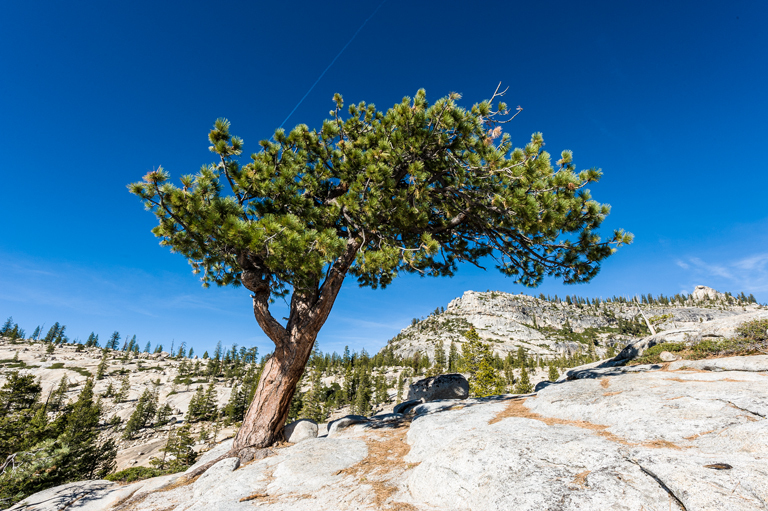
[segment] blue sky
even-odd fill
[[[319,338],[321,350],[342,350],[344,345],[375,352],[413,318],[425,315],[469,289],[595,296],[689,292],[698,284],[753,295],[768,303],[768,164],[764,156],[768,139],[768,33],[764,29],[768,8],[764,1],[698,2],[482,2],[386,0],[285,124],[318,126],[332,107],[332,93],[340,92],[348,103],[364,100],[385,108],[424,87],[432,101],[452,91],[462,93],[466,107],[491,95],[499,80],[510,87],[506,100],[525,109],[508,128],[516,144],[525,145],[533,131],[541,131],[551,153],[571,148],[578,168],[602,167],[605,178],[591,189],[596,200],[613,205],[604,233],[621,226],[636,235],[635,243],[618,251],[590,284],[566,287],[549,278],[538,290],[526,290],[497,274],[464,267],[452,280],[403,277],[385,291],[360,290],[350,278]],[[0,316],[11,316],[30,332],[38,324],[65,323],[70,336],[84,338],[93,330],[104,339],[114,330],[154,344],[186,341],[199,353],[221,342],[272,349],[253,318],[247,290],[202,288],[184,259],[159,246],[151,231],[155,219],[125,187],[159,164],[178,177],[212,161],[206,136],[215,118],[227,116],[249,155],[282,121],[381,1],[325,2],[18,2],[5,4],[0,22],[0,158],[2,234],[0,238]]]

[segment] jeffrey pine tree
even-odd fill
[[[318,130],[300,124],[288,133],[277,129],[273,141],[260,141],[261,149],[243,166],[238,159],[243,149],[243,140],[230,134],[230,122],[218,118],[208,138],[218,161],[202,167],[197,174],[181,176],[180,187],[171,183],[169,173],[160,167],[129,187],[160,220],[153,232],[168,248],[185,256],[204,284],[242,286],[250,291],[255,319],[275,346],[234,443],[234,449],[268,446],[279,440],[296,387],[316,339],[348,274],[354,276],[362,287],[383,288],[402,272],[436,277],[453,275],[463,261],[479,265],[492,259],[500,272],[532,287],[551,275],[569,283],[586,282],[597,274],[601,262],[619,245],[631,242],[631,236],[620,230],[604,241],[595,232],[609,212],[609,206],[593,201],[585,186],[600,179],[601,171],[595,168],[576,172],[570,151],[564,151],[554,165],[538,132],[524,148],[515,148],[501,127],[516,115],[499,99],[504,93],[496,91],[491,99],[465,109],[456,104],[461,96],[454,93],[429,105],[423,89],[384,112],[364,103],[350,106],[344,115],[342,96],[334,95],[335,107]],[[290,295],[288,319],[282,323],[269,312],[273,300]]]

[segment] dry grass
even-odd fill
[[[191,478],[188,478],[183,475],[173,482],[154,491],[153,493],[156,493],[168,491],[184,486],[190,485],[197,481],[202,474],[201,474]]]
[[[670,442],[663,440],[656,440],[648,442],[633,443],[606,430],[609,426],[596,424],[585,421],[563,419],[551,417],[545,417],[532,411],[524,405],[525,401],[529,398],[522,398],[520,399],[513,399],[505,410],[496,415],[488,424],[494,424],[506,418],[516,417],[537,420],[548,425],[564,425],[573,426],[592,431],[597,435],[610,441],[629,446],[643,446],[651,448],[665,448],[680,449],[682,448]]]
[[[607,378],[602,378],[600,381],[601,386],[604,388],[608,388],[610,385],[609,378],[605,377]]]
[[[130,500],[136,493],[140,488],[138,488],[125,497],[117,502],[113,507],[118,509]],[[65,508],[70,506],[76,501],[73,501],[68,503],[65,507]],[[83,497],[79,497],[79,498],[75,500],[78,500]]]
[[[336,473],[354,477],[361,483],[371,486],[374,503],[377,509],[387,509],[397,511],[413,511],[417,509],[409,504],[390,500],[398,488],[392,480],[407,470],[413,468],[416,464],[404,462],[404,457],[410,452],[410,446],[406,443],[405,439],[410,423],[405,420],[392,429],[388,429],[377,435],[364,438],[368,448],[368,455],[357,464],[342,470]]]
[[[686,437],[684,437],[685,440],[692,441],[702,436],[713,433],[717,430],[710,430],[703,432],[699,433]]]
[[[616,391],[614,392],[607,392],[603,393],[603,396],[609,396],[618,395],[624,392],[622,391]]]
[[[715,380],[707,380],[689,379],[685,379],[677,377],[673,377],[669,378],[665,378],[666,380],[684,383],[693,382],[709,383],[722,382],[748,383],[751,381],[743,380],[738,380],[730,378],[726,378]],[[704,373],[712,374],[712,371],[698,371]]]
[[[133,499],[134,494],[142,488],[138,489],[122,500],[114,505],[112,509],[115,511],[128,511],[133,509],[150,495],[169,491],[192,484],[199,479],[200,475],[198,475],[192,478],[188,478],[183,475],[171,483],[151,491],[143,493],[137,498]],[[173,509],[176,506],[174,506],[169,509]]]
[[[587,477],[590,473],[589,469],[582,472],[577,474],[576,475],[571,483],[577,485],[583,488],[587,486]]]
[[[269,496],[268,494],[264,493],[256,493],[240,499],[239,498],[239,502],[242,502],[249,501],[261,498],[265,498]]]
[[[730,407],[743,412],[746,411],[750,413],[753,413],[748,410],[739,407],[734,404],[729,402],[728,405]],[[750,415],[743,415],[751,422],[755,422],[759,420],[752,414]]]
[[[671,442],[664,440],[657,439],[659,440],[654,440],[649,442],[645,442],[641,444],[646,447],[655,448],[667,448],[672,449],[681,450],[682,448]]]
[[[270,504],[294,502],[300,500],[312,499],[316,497],[309,494],[300,494],[270,495],[266,493],[255,493],[253,494],[239,499],[239,502],[244,502],[258,500],[260,504]]]

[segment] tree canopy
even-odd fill
[[[609,211],[609,206],[593,201],[585,186],[601,177],[598,168],[576,172],[570,151],[564,151],[554,166],[538,132],[524,148],[513,148],[509,135],[501,132],[510,112],[504,103],[482,102],[467,110],[457,105],[459,94],[452,94],[430,105],[421,89],[413,99],[407,97],[384,113],[365,103],[350,106],[344,119],[342,96],[334,96],[336,107],[318,131],[300,124],[289,133],[278,130],[244,166],[236,159],[243,151],[243,140],[230,135],[230,122],[219,118],[208,137],[220,160],[181,178],[181,186],[172,185],[167,171],[160,167],[129,187],[160,219],[153,232],[167,245],[187,258],[206,284],[243,284],[243,270],[252,272],[274,297],[286,294],[289,289],[317,288],[351,243],[356,249],[349,270],[362,286],[385,287],[401,272],[415,272],[429,276],[451,276],[463,260],[480,265],[486,255],[494,258],[500,271],[531,287],[539,284],[546,274],[561,278],[567,283],[586,282],[598,272],[600,262],[612,253],[612,246],[630,242],[632,236],[619,230],[603,242],[595,232]]]
[[[153,232],[167,246],[186,257],[205,285],[243,285],[252,292],[254,317],[276,346],[265,368],[232,448],[265,447],[280,439],[296,388],[318,333],[327,318],[347,274],[355,276],[361,286],[386,287],[402,271],[429,276],[451,276],[463,261],[480,266],[493,257],[499,270],[526,285],[535,286],[548,274],[570,283],[589,281],[599,270],[600,262],[632,237],[619,229],[605,242],[595,233],[610,209],[592,200],[586,186],[602,175],[597,168],[576,172],[570,151],[563,151],[554,168],[538,132],[524,148],[513,148],[510,136],[501,128],[515,116],[501,100],[498,90],[492,98],[467,109],[458,106],[459,94],[452,94],[430,105],[423,90],[384,112],[364,103],[350,106],[345,117],[341,95],[334,96],[335,108],[317,130],[300,124],[288,133],[278,130],[244,166],[239,161],[244,141],[230,134],[230,122],[219,118],[209,134],[210,150],[218,155],[219,161],[202,167],[196,175],[183,175],[180,186],[171,183],[169,173],[160,168],[145,175],[143,181],[128,186],[160,220]],[[274,299],[291,293],[290,310],[286,325],[275,319],[269,309]]]

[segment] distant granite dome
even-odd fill
[[[697,301],[712,300],[725,299],[725,294],[721,293],[714,289],[703,285],[698,285],[692,293],[693,299]]]

